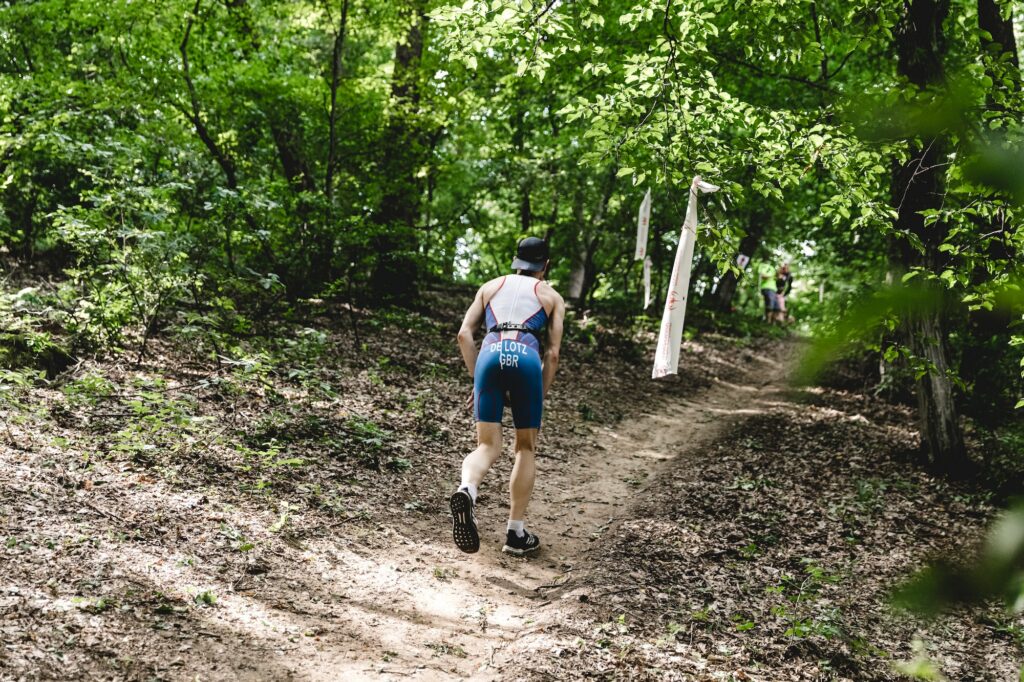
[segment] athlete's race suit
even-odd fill
[[[507,275],[485,308],[485,319],[488,332],[484,339],[475,367],[475,415],[477,421],[500,423],[504,407],[504,394],[509,396],[514,424],[517,429],[540,428],[543,409],[543,389],[540,335],[547,321],[547,314],[536,293],[541,280],[523,275]],[[489,331],[503,323],[512,323],[532,331]]]

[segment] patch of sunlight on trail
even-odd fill
[[[450,646],[461,655],[445,664],[457,667],[460,675],[481,675],[487,670],[489,655],[512,640],[524,625],[525,611],[506,601],[489,598],[473,588],[486,568],[470,565],[463,575],[447,574],[437,577],[432,561],[441,562],[433,548],[413,544],[394,561],[358,554],[339,548],[329,541],[311,543],[294,560],[302,577],[287,585],[268,585],[245,594],[233,591],[224,577],[211,575],[201,566],[191,565],[192,557],[179,551],[162,556],[127,546],[119,549],[113,559],[128,571],[151,583],[164,594],[192,603],[196,595],[207,591],[216,595],[216,606],[189,611],[189,617],[289,654],[286,659],[310,679],[352,679],[381,679],[389,667],[416,671],[415,679],[431,679],[437,669],[437,646]],[[394,656],[397,663],[380,664]]]
[[[353,605],[392,620],[401,615],[402,611],[394,607],[386,608],[385,603],[400,603],[412,605],[406,612],[405,622],[430,627],[445,626],[454,630],[466,630],[466,634],[474,634],[469,629],[480,616],[479,609],[485,605],[480,598],[462,584],[466,581],[455,576],[439,579],[425,566],[413,571],[396,563],[347,553],[338,559],[342,565],[320,563],[324,578],[348,583],[355,594],[349,594]],[[487,631],[497,635],[514,631],[521,623],[516,609],[500,607],[486,611]],[[433,548],[413,547],[404,555],[408,558],[435,552]],[[472,579],[480,575],[465,576]]]
[[[190,564],[192,557],[178,551],[166,556],[159,556],[131,547],[122,547],[116,553],[119,562],[126,570],[150,581],[165,595],[191,602],[202,592],[212,592],[216,597],[215,608],[197,610],[192,614],[203,620],[215,622],[259,639],[280,641],[281,637],[301,637],[310,625],[278,609],[268,606],[257,599],[235,592],[225,591],[223,582],[207,575]]]

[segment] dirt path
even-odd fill
[[[407,536],[373,554],[340,551],[328,545],[307,547],[315,570],[333,586],[334,606],[328,619],[312,625],[320,636],[300,639],[299,648],[288,656],[299,677],[315,679],[512,679],[515,671],[506,668],[520,646],[531,646],[557,615],[561,600],[572,597],[573,575],[587,560],[600,560],[600,554],[591,551],[610,527],[629,516],[632,501],[643,493],[644,485],[681,453],[699,451],[736,420],[760,411],[762,404],[777,399],[783,375],[783,365],[769,358],[753,356],[751,377],[759,382],[739,385],[718,381],[691,401],[672,403],[633,422],[598,429],[599,444],[561,458],[543,457],[528,523],[542,535],[544,546],[538,555],[524,560],[500,553],[507,507],[504,489],[510,471],[510,458],[503,458],[483,486],[477,510],[483,547],[477,555],[463,555],[448,541],[450,523],[443,513],[417,524]],[[450,491],[438,489],[433,493],[443,497]]]
[[[328,367],[337,400],[289,399],[296,387],[283,382],[275,398],[209,388],[187,401],[179,385],[143,394],[159,418],[137,419],[138,386],[153,385],[144,373],[102,366],[126,395],[77,402],[53,387],[39,387],[24,397],[27,408],[5,413],[9,444],[0,442],[0,679],[521,680],[525,660],[537,679],[611,678],[674,679],[715,679],[741,671],[751,679],[820,679],[821,660],[857,679],[895,680],[891,661],[912,659],[918,624],[889,617],[886,592],[923,561],[980,535],[993,510],[970,493],[937,480],[905,460],[918,441],[908,410],[842,391],[811,389],[792,396],[785,389],[787,344],[766,344],[757,351],[711,337],[688,343],[680,377],[656,384],[641,374],[645,360],[633,345],[609,334],[581,343],[548,407],[537,484],[527,523],[544,539],[539,554],[524,560],[502,555],[511,456],[503,457],[482,488],[478,507],[483,549],[467,556],[452,545],[446,501],[472,439],[470,416],[459,407],[466,385],[460,373],[443,370],[451,356],[450,333],[438,322],[436,338],[412,359],[383,347],[363,365]],[[951,680],[982,664],[986,638],[999,637],[1000,660],[1014,660],[1018,624],[991,610],[924,633],[947,657]],[[1015,679],[1018,667],[1003,666],[985,679]]]
[[[630,340],[596,328],[578,342],[550,404],[541,445],[540,476],[527,522],[544,540],[540,554],[523,560],[501,554],[511,456],[503,457],[481,489],[478,511],[484,548],[476,555],[463,555],[452,545],[446,501],[471,441],[471,421],[459,397],[466,388],[460,366],[453,364],[449,323],[412,316],[434,333],[413,349],[382,343],[358,363],[326,364],[318,376],[334,388],[331,400],[300,389],[280,367],[274,389],[233,390],[203,374],[168,374],[182,359],[172,354],[150,368],[95,363],[59,384],[26,391],[17,410],[0,410],[6,426],[0,444],[0,678],[224,679],[492,679],[503,677],[516,645],[544,628],[592,556],[591,549],[625,518],[646,484],[684,447],[698,447],[750,405],[741,388],[711,381],[764,374],[763,359],[727,340],[690,342],[681,376],[655,385],[644,377],[647,355]],[[326,361],[353,343],[341,334],[321,347]],[[660,404],[666,405],[629,423],[621,419]],[[311,360],[300,352],[294,368],[304,372]]]

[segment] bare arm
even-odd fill
[[[465,314],[462,324],[457,336],[457,341],[470,377],[473,379],[478,352],[474,338],[474,332],[480,327],[483,317],[483,295],[484,287],[481,287],[476,294],[473,302]]]
[[[548,337],[543,360],[543,389],[545,398],[553,382],[558,367],[560,347],[562,341],[565,310],[564,300],[558,296],[553,307],[548,327]]]

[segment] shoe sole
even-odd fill
[[[458,491],[451,496],[450,505],[453,522],[453,539],[457,547],[465,553],[476,553],[479,549],[479,536],[473,516],[473,505],[472,500],[468,493]]]
[[[515,548],[505,544],[502,549],[503,553],[511,554],[517,556],[522,556],[539,550],[541,545],[538,543],[536,546],[524,549]]]

